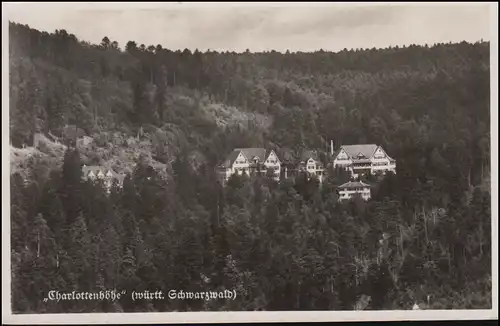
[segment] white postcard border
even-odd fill
[[[2,3],[2,231],[2,322],[12,324],[55,324],[59,323],[70,324],[120,323],[182,323],[269,322],[302,321],[306,322],[337,321],[444,320],[498,319],[498,201],[498,132],[498,3],[479,3],[473,2],[459,3],[437,2],[430,3],[408,2],[404,3],[380,2],[337,3],[333,4],[312,2],[302,3],[286,3],[287,6],[345,5],[350,6],[375,5],[404,5],[412,4],[420,6],[445,5],[457,6],[468,5],[489,5],[491,10],[490,23],[491,32],[490,36],[491,118],[491,150],[492,224],[492,282],[493,310],[422,310],[400,311],[294,311],[272,312],[176,312],[154,313],[102,313],[80,314],[11,314],[10,237],[10,170],[9,119],[8,98],[9,94],[8,35],[8,20],[6,16],[6,6],[18,10],[20,6],[39,6],[40,10],[50,12],[51,6],[69,6],[84,9],[102,10],[115,9],[155,9],[171,6],[190,8],[204,6],[228,5],[224,3],[111,3],[107,2],[93,3],[22,3]],[[250,3],[233,3],[234,6],[278,6],[284,3]]]

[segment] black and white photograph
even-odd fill
[[[498,3],[183,3],[2,3],[2,201],[2,322],[14,323],[167,322],[401,320],[474,318],[498,320],[498,202]]]

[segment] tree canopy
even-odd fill
[[[415,302],[437,309],[491,309],[491,199],[489,187],[490,145],[489,42],[457,43],[379,49],[305,53],[224,53],[169,49],[132,40],[122,45],[105,36],[100,44],[90,44],[61,29],[53,33],[41,32],[21,24],[9,23],[10,94],[10,134],[12,147],[32,146],[35,132],[62,137],[67,126],[74,126],[78,135],[92,135],[98,144],[84,153],[69,143],[59,165],[45,166],[35,159],[26,170],[46,169],[45,177],[13,173],[11,179],[12,311],[20,313],[227,310],[327,310],[354,309],[364,297],[371,298],[364,309],[410,309]],[[370,201],[337,202],[336,187],[347,180],[342,171],[330,170],[321,187],[315,180],[275,181],[267,176],[233,176],[224,188],[217,183],[214,168],[234,147],[273,147],[279,153],[318,149],[326,158],[330,139],[336,144],[377,143],[397,160],[397,173],[375,183]],[[185,291],[216,291],[235,288],[241,298],[235,301],[172,300],[100,302],[88,301],[42,302],[50,289],[92,291],[101,289],[138,290],[170,289],[173,284]],[[80,180],[81,164],[92,155],[97,160],[134,161],[123,186],[107,194],[100,186]],[[153,144],[149,158],[139,157],[139,148],[150,139]],[[109,134],[120,134],[123,139],[110,150]]]

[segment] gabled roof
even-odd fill
[[[269,149],[271,150],[267,150],[265,155],[265,159],[269,158],[270,154],[273,153],[275,154],[275,156],[279,163],[282,163],[280,158],[279,158],[278,154],[275,150]]]
[[[258,157],[259,159],[259,161],[264,161],[266,158],[266,150],[263,148],[238,148],[240,149],[235,149],[235,151],[241,151],[249,161],[251,161],[255,158],[253,157]]]
[[[300,160],[301,162],[305,162],[311,158],[315,160],[315,161],[319,161],[319,156],[317,152],[317,151],[308,150],[304,150],[301,155]]]
[[[237,148],[232,151],[220,165],[223,168],[227,168],[231,167],[241,152],[245,157],[251,164],[256,156],[260,162],[264,162],[273,150],[267,150],[263,148]]]
[[[84,175],[88,175],[90,172],[94,172],[92,173],[96,174],[104,169],[104,167],[100,166],[89,166],[85,165],[82,167],[82,171]]]
[[[84,176],[88,176],[89,173],[92,172],[96,175],[100,172],[101,172],[105,175],[109,172],[111,172],[113,178],[120,180],[124,180],[124,176],[115,172],[115,171],[109,168],[107,168],[103,166],[88,166],[84,165],[82,168],[82,172]]]
[[[340,148],[342,149],[352,158],[356,157],[360,154],[364,155],[367,158],[371,158],[379,146],[375,144],[359,144],[355,145],[344,145]]]
[[[365,183],[361,181],[357,181],[353,182],[349,182],[345,183],[338,187],[339,188],[357,188],[370,187],[370,185]]]
[[[241,151],[235,150],[233,150],[220,165],[220,166],[224,168],[228,168],[231,167],[234,162],[237,158]]]
[[[260,161],[264,161],[266,157],[266,150],[263,148],[236,148],[229,154],[223,162],[222,161],[221,167],[226,168],[231,167],[241,152],[245,156],[247,160],[251,161],[254,157],[258,157]]]

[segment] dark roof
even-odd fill
[[[353,182],[349,182],[345,183],[338,187],[339,188],[355,188],[370,187],[370,185],[365,183],[361,181],[357,181]]]
[[[221,167],[226,168],[230,167],[234,162],[237,158],[240,152],[241,151],[233,150],[226,158],[221,164]]]
[[[305,162],[311,158],[315,160],[315,161],[319,161],[319,156],[317,152],[317,151],[308,150],[304,150],[302,153],[300,158],[301,162]]]
[[[243,154],[249,161],[252,161],[254,157],[258,157],[260,161],[264,161],[269,153],[266,153],[266,150],[263,148],[236,148],[230,153],[222,163],[220,166],[224,168],[227,168],[231,166],[237,158],[241,151]]]
[[[113,177],[114,178],[122,181],[124,179],[124,175],[119,174],[117,173],[113,170],[109,168],[107,168],[103,166],[88,166],[84,165],[82,168],[82,172],[85,177],[91,172],[95,172],[93,173],[97,175],[97,174],[100,170],[103,174],[107,174],[110,171]]]
[[[262,148],[238,148],[240,149],[235,149],[235,151],[242,151],[245,156],[249,161],[253,160],[254,157],[258,157],[260,161],[264,161],[266,158],[266,149]]]
[[[345,150],[348,155],[352,158],[357,157],[360,153],[366,157],[367,158],[371,158],[375,152],[378,147],[376,144],[360,144],[356,145],[344,145],[340,148]]]

